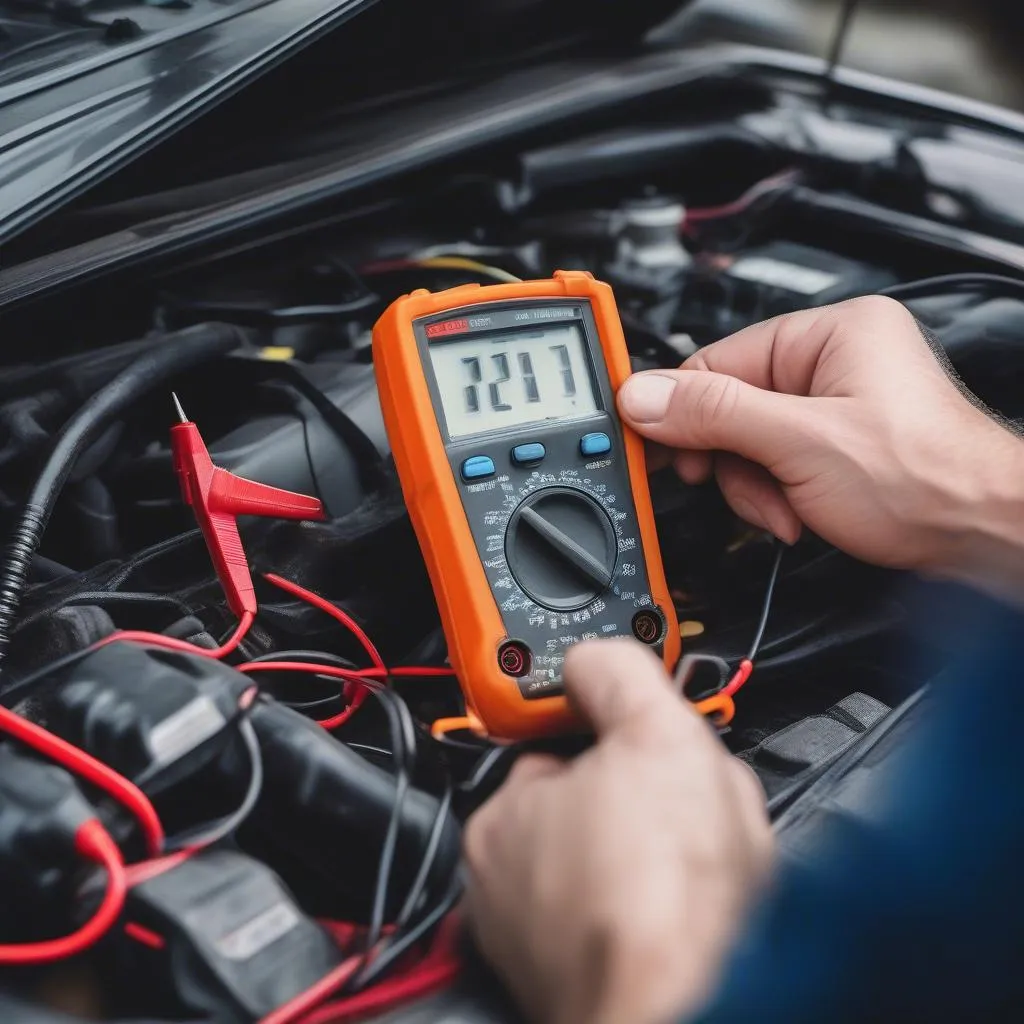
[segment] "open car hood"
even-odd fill
[[[0,245],[100,181],[340,23],[377,3],[371,0],[157,0],[96,5],[87,0],[59,4],[38,0],[15,6],[0,0]],[[429,75],[450,73],[450,60],[469,59],[486,68],[491,60],[516,63],[565,42],[599,47],[636,38],[690,0],[638,0],[627,6],[616,0],[421,0],[410,10],[399,0],[391,0],[389,16],[400,20],[403,35],[422,43]]]
[[[135,37],[100,47],[81,44],[65,61],[37,62],[38,71],[5,82],[0,75],[0,244],[111,173],[145,150],[359,11],[374,4],[373,0],[250,0],[226,4],[195,2],[179,23],[154,24],[152,30],[121,28]],[[103,23],[113,27],[108,6],[103,12]]]

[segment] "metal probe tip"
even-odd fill
[[[185,413],[176,393],[172,392],[171,396],[174,404],[175,409],[181,423],[184,424],[189,422],[188,418]]]

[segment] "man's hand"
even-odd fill
[[[649,650],[627,640],[599,640],[578,645],[568,654],[566,691],[598,735],[597,745],[569,764],[536,755],[519,760],[505,785],[468,822],[465,841],[470,877],[466,911],[480,947],[533,1019],[548,1024],[660,1024],[699,1007],[712,991],[725,954],[771,862],[772,841],[762,789],[745,765],[728,755],[705,721],[671,690],[662,665]]]
[[[873,563],[947,575],[999,589],[1014,589],[1024,582],[1024,443],[961,392],[925,341],[909,311],[891,299],[871,297],[785,316],[751,327],[692,356],[679,370],[651,371],[631,377],[618,394],[621,416],[647,438],[671,449],[678,473],[688,482],[701,482],[713,471],[728,502],[740,516],[792,543],[804,524],[837,547]]]

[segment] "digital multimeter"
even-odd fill
[[[641,439],[619,421],[614,396],[631,369],[612,289],[585,272],[556,272],[553,279],[491,286],[466,285],[435,294],[421,289],[394,302],[373,328],[373,353],[384,420],[403,491],[438,603],[452,665],[466,697],[468,711],[489,735],[503,739],[529,738],[571,730],[576,723],[562,692],[562,668],[567,648],[583,639],[631,635],[657,650],[670,668],[679,655],[680,635],[660,558]]]

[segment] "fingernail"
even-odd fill
[[[788,505],[768,501],[758,508],[759,523],[757,523],[783,543],[791,546],[798,540],[801,530],[801,525],[799,519]]]
[[[772,516],[772,522],[769,527],[774,536],[780,541],[790,547],[794,545],[799,541],[802,531],[802,524],[784,515]]]
[[[623,411],[629,418],[638,423],[649,423],[659,421],[665,417],[677,382],[670,377],[655,373],[640,373],[629,378],[622,387],[619,400]]]

